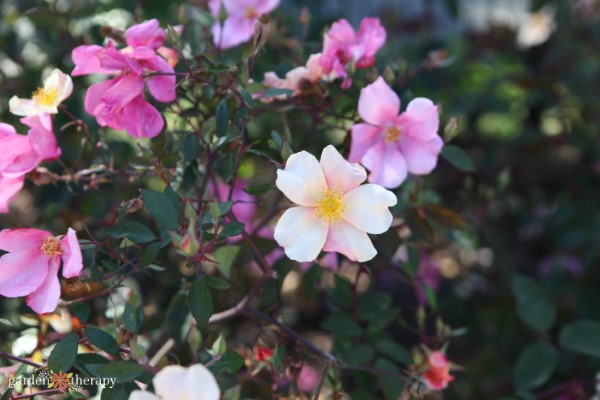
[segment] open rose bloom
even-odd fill
[[[262,14],[267,14],[274,10],[279,4],[280,0],[209,0],[209,8],[216,21],[212,28],[213,39],[216,46],[222,49],[228,49],[248,41],[253,38],[255,30],[255,26]],[[221,23],[219,19],[222,6],[226,10],[227,18]]]
[[[187,368],[177,365],[168,366],[161,370],[153,379],[155,394],[145,391],[134,391],[129,395],[129,400],[219,400],[221,396],[220,390],[214,375],[204,366],[200,364],[196,364]]]
[[[58,274],[62,259],[62,275],[66,278],[78,277],[83,267],[81,250],[74,230],[70,228],[65,236],[61,238],[54,237],[50,232],[36,229],[24,229],[7,229],[0,231],[0,249],[9,252],[0,257],[0,295],[7,297],[18,297],[27,296],[27,304],[38,314],[53,312],[57,307],[61,292]]]
[[[302,262],[308,262],[316,259],[321,250],[341,253],[353,261],[365,262],[373,258],[377,253],[367,233],[380,234],[389,229],[393,218],[388,208],[397,204],[397,198],[393,193],[378,185],[371,184],[361,185],[366,179],[366,171],[362,166],[347,162],[333,146],[329,145],[323,150],[320,162],[312,155],[304,151],[291,155],[287,161],[285,169],[277,171],[276,186],[297,206],[289,209],[285,212],[276,225],[274,237],[290,259]]]
[[[353,162],[359,162],[370,170],[369,181],[391,189],[401,185],[409,172],[416,175],[427,175],[434,169],[443,146],[443,141],[438,134],[439,124],[438,108],[431,100],[424,98],[415,98],[409,103],[405,112],[400,114],[400,99],[380,76],[376,81],[361,90],[358,108],[359,114],[366,123],[354,125],[352,129],[352,139],[349,160]]]
[[[424,381],[430,389],[439,391],[447,388],[448,384],[454,380],[453,376],[449,374],[449,364],[444,354],[438,351],[436,351],[431,353],[428,360],[429,362],[429,366],[423,377]]]
[[[11,113],[22,116],[30,116],[44,113],[53,114],[57,114],[59,104],[71,95],[73,88],[71,77],[58,69],[54,69],[44,81],[43,86],[37,89],[32,95],[32,99],[22,99],[16,96],[12,97],[9,102],[9,108]]]

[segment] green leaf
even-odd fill
[[[167,195],[150,189],[142,189],[141,191],[145,206],[156,220],[160,226],[162,231],[171,230],[177,230],[178,226],[178,214],[175,207]]]
[[[559,340],[562,347],[571,351],[595,357],[600,357],[600,322],[589,319],[580,319],[566,326],[561,330]]]
[[[400,313],[400,308],[395,307],[384,310],[377,312],[378,318],[372,319],[368,327],[368,332],[377,332],[382,330],[386,328],[397,319]]]
[[[412,358],[408,350],[403,346],[397,343],[390,340],[383,341],[377,342],[376,347],[381,354],[390,358],[393,360],[406,365],[411,365],[413,362]]]
[[[273,88],[269,88],[264,91],[262,98],[274,97],[275,96],[286,95],[288,99],[289,98],[293,95],[293,90],[287,89]]]
[[[341,313],[341,312],[329,316],[321,325],[321,327],[335,334],[342,335],[340,336],[356,337],[361,335],[363,331],[361,327],[353,320],[352,316],[348,313]]]
[[[392,300],[391,294],[384,292],[372,292],[361,296],[358,302],[358,316],[363,320],[373,320],[379,318],[379,311],[387,309],[391,306]]]
[[[198,329],[201,330],[204,328],[213,312],[213,302],[211,293],[203,277],[198,276],[194,281],[188,295],[188,305],[191,312],[197,323]]]
[[[91,311],[90,306],[85,303],[79,302],[75,302],[70,305],[70,309],[72,313],[81,323],[85,323],[88,319],[90,315]]]
[[[144,368],[136,362],[122,361],[116,361],[100,366],[96,372],[96,376],[102,378],[115,378],[117,383],[124,383],[129,382],[137,378],[145,372]]]
[[[144,243],[152,241],[156,239],[154,233],[147,227],[138,222],[130,220],[123,220],[112,227],[106,232],[115,239],[121,239],[126,238],[136,243]]]
[[[188,321],[189,311],[187,301],[187,293],[181,291],[174,295],[167,309],[165,317],[167,328],[170,336],[178,342],[182,341],[187,333],[186,326]]]
[[[383,392],[386,399],[398,399],[404,389],[404,384],[398,377],[386,374],[380,373],[376,375],[376,377]],[[400,371],[396,365],[390,361],[385,359],[378,359],[373,366],[378,370],[394,373],[400,375]]]
[[[140,328],[143,321],[144,316],[142,307],[135,307],[131,304],[128,301],[125,305],[124,313],[123,316],[125,329],[130,332],[134,334],[138,332]]]
[[[256,102],[248,91],[243,88],[239,87],[238,90],[241,95],[249,108],[253,109],[256,105]]]
[[[345,278],[340,275],[336,274],[334,277],[335,283],[335,287],[327,292],[333,301],[340,306],[349,309],[352,305],[352,286],[350,282]]]
[[[452,145],[445,145],[440,155],[447,160],[451,164],[458,169],[465,172],[471,172],[475,171],[475,166],[468,153],[459,147]]]
[[[241,248],[240,246],[224,246],[215,250],[214,258],[217,263],[217,268],[226,278],[230,278],[231,269],[233,262],[237,256]]]
[[[90,327],[85,328],[85,333],[90,343],[109,354],[116,356],[120,356],[120,352],[118,344],[116,340],[111,335],[106,332],[96,328]]]
[[[280,135],[277,131],[272,131],[271,133],[271,137],[273,141],[276,146],[276,149],[281,149],[283,145],[283,140]]]
[[[244,364],[244,360],[236,351],[230,351],[225,353],[212,365],[208,368],[214,373],[219,373],[224,369],[230,373],[234,373],[238,371]]]
[[[58,372],[66,372],[70,370],[77,355],[78,349],[78,343],[77,336],[73,333],[71,333],[58,342],[48,357],[48,368],[53,371]]]
[[[156,259],[161,247],[161,243],[157,242],[154,242],[147,245],[144,249],[140,255],[140,259],[139,264],[144,267],[149,265],[153,263]]]
[[[347,365],[354,366],[367,365],[374,355],[374,351],[371,346],[364,344],[359,344],[349,348],[342,353],[340,357]]]
[[[0,398],[0,400],[10,400],[14,397],[12,395],[13,389],[9,388],[4,393]]]
[[[515,366],[513,373],[513,380],[516,387],[528,389],[535,388],[542,386],[551,376],[557,364],[557,352],[549,343],[540,342],[528,346],[520,355]]]
[[[226,390],[223,394],[223,400],[240,400],[241,396],[241,385],[237,385],[235,386],[230,388]]]
[[[305,273],[303,277],[303,285],[304,291],[309,298],[314,300],[317,295],[317,289],[321,282],[323,273],[322,268],[317,264],[313,264]]]
[[[220,233],[221,236],[226,237],[236,236],[240,234],[244,231],[244,224],[245,223],[234,221],[224,226]]]
[[[224,336],[221,334],[213,344],[211,349],[215,354],[220,355],[224,354],[226,351],[227,347],[227,343]]]
[[[226,290],[231,288],[231,284],[225,280],[217,277],[209,276],[205,276],[206,284],[211,288],[218,290]]]
[[[515,274],[513,277],[513,292],[517,298],[517,312],[520,318],[528,325],[535,330],[543,332],[551,328],[555,321],[556,317],[556,309],[554,304],[545,291],[539,284],[532,279],[521,275]]]
[[[219,104],[216,111],[216,130],[217,136],[224,136],[227,131],[229,123],[229,112],[227,104],[227,99],[223,99]]]
[[[244,188],[243,190],[247,193],[254,196],[258,196],[266,193],[273,189],[275,187],[273,184],[267,183],[262,183],[264,184],[260,184]]]

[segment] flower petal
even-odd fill
[[[408,171],[413,174],[422,175],[430,173],[436,167],[438,156],[442,149],[444,143],[440,136],[436,136],[431,140],[427,141],[423,141],[406,136],[400,140],[399,146],[407,165]]]
[[[315,206],[317,201],[320,196],[327,188],[327,183],[321,166],[315,157],[311,154],[305,151],[301,151],[290,156],[286,163],[285,169],[277,171],[276,185],[280,191],[282,191],[287,198],[298,205],[307,206]]]
[[[63,264],[62,275],[66,278],[71,278],[79,276],[83,266],[81,249],[75,231],[71,228],[69,228],[67,234],[61,241],[61,248],[63,252],[62,258]]]
[[[164,121],[161,115],[156,108],[149,103],[140,95],[132,100],[123,108],[122,112],[121,121],[125,130],[130,134],[137,138],[145,137],[147,138],[151,138],[158,135],[162,130],[164,125]]]
[[[98,117],[104,113],[105,103],[101,100],[101,96],[105,93],[121,79],[120,76],[112,79],[92,84],[87,90],[84,102],[84,107],[87,112],[97,118],[98,122],[101,126],[106,126],[107,124],[103,117]]]
[[[401,185],[407,176],[407,167],[404,157],[395,144],[387,144],[383,142],[371,148],[365,155],[362,160],[362,164],[371,171],[368,180],[369,182],[378,184],[387,188],[395,188]]]
[[[366,232],[360,230],[344,220],[338,220],[338,221],[330,223],[329,230],[324,248],[324,251],[335,251],[344,255],[352,261],[365,262],[374,258],[377,252]]]
[[[361,117],[367,122],[374,125],[380,126],[395,119],[398,115],[400,110],[400,100],[396,93],[390,88],[381,76],[376,81],[362,89],[359,99],[358,110]]]
[[[166,60],[156,56],[141,62],[144,67],[152,71],[165,73],[170,75],[159,75],[147,78],[146,82],[151,95],[157,100],[163,102],[170,102],[175,100],[176,96],[175,87],[176,89],[176,80],[173,69]]]
[[[57,259],[51,259],[45,280],[39,287],[39,288],[27,296],[26,304],[38,314],[49,313],[55,311],[59,301],[61,292],[61,288],[58,278],[58,274],[59,264]]]
[[[357,44],[357,49],[354,50],[355,55],[360,54],[361,59],[359,59],[358,67],[363,68],[374,64],[374,56],[377,52],[385,43],[387,35],[378,18],[371,18],[367,17],[362,20],[358,31],[356,40]],[[364,60],[369,60],[368,62]]]
[[[250,19],[240,16],[234,16],[229,17],[224,21],[222,27],[219,21],[215,23],[212,28],[213,39],[216,46],[222,49],[228,49],[250,40],[254,35],[254,26],[256,21],[254,19]]]
[[[415,98],[408,104],[407,109],[402,115],[401,119],[404,123],[403,130],[409,135],[413,137],[424,141],[431,140],[437,136],[439,125],[439,114],[438,107],[430,100],[426,98]]]
[[[367,175],[365,169],[360,165],[356,163],[350,163],[344,159],[334,146],[328,145],[323,151],[320,160],[320,164],[324,174],[329,189],[338,191],[342,193],[346,193],[357,187],[366,180]]]
[[[0,258],[0,295],[7,297],[18,297],[28,295],[40,287],[45,280],[48,274],[50,259],[46,256],[42,255],[39,249],[33,249],[28,251],[24,251],[5,254]]]
[[[13,199],[23,187],[25,177],[23,176],[18,177],[14,178],[7,177],[0,175],[0,213],[5,213],[9,212],[9,206]]]
[[[196,364],[187,368],[186,384],[188,396],[193,395],[193,398],[199,400],[220,400],[221,392],[214,376],[204,365]]]
[[[119,77],[109,89],[101,95],[101,101],[105,103],[105,108],[104,113],[109,114],[124,107],[135,98],[143,94],[144,82],[142,77],[132,73]]]
[[[304,207],[300,206],[291,208],[286,211],[279,220],[275,228],[274,237],[278,244],[283,247],[286,254],[290,259],[301,262],[308,262],[313,260],[318,256],[326,241],[328,229],[328,223],[317,216],[314,208]]]
[[[160,398],[152,393],[145,391],[137,390],[130,393],[128,400],[160,400]]]
[[[97,55],[98,51],[102,49],[102,47],[97,45],[81,45],[72,50],[71,56],[72,60],[75,65],[75,67],[71,73],[72,76],[77,76],[91,74],[108,74],[113,72],[116,70],[103,68]]]
[[[380,142],[384,140],[383,132],[381,128],[366,124],[357,124],[352,127],[350,153],[348,158],[350,162],[360,162],[368,150]]]
[[[18,228],[14,229],[5,229],[0,232],[0,249],[9,252],[17,252],[28,251],[35,248],[41,248],[44,237],[51,235],[50,232],[42,230],[29,228]]]
[[[153,380],[155,391],[159,398],[164,399],[183,399],[191,397],[192,393],[187,393],[188,389],[186,386],[186,368],[179,365],[169,365],[157,373]]]
[[[160,48],[165,40],[165,32],[160,26],[158,19],[151,19],[142,23],[132,26],[125,31],[125,39],[127,44],[132,47],[145,46],[154,49]]]
[[[28,133],[28,137],[32,148],[35,153],[40,160],[49,159],[54,159],[60,157],[61,153],[61,149],[57,145],[56,138],[52,129],[52,120],[49,114],[41,114],[27,117],[21,119],[21,122],[31,128]]]
[[[52,88],[56,90],[57,96],[56,101],[56,105],[60,104],[63,100],[70,96],[72,92],[73,88],[72,81],[71,77],[58,69],[53,69],[44,82],[44,88],[47,89]]]
[[[0,139],[0,146],[2,146],[2,152],[0,152],[0,170],[3,176],[15,178],[23,175],[31,171],[39,164],[40,160],[33,150],[30,140],[27,136],[17,134]]]
[[[386,232],[392,223],[393,217],[388,208],[397,204],[397,197],[390,191],[385,189],[381,186],[373,184],[367,184],[358,187],[347,194],[343,197],[346,208],[343,218],[359,229],[368,233],[375,234],[380,234]]]

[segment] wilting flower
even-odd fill
[[[361,90],[358,107],[359,114],[366,122],[353,126],[351,147],[349,158],[350,162],[359,162],[370,170],[369,181],[390,188],[398,187],[406,178],[408,172],[418,175],[428,174],[435,168],[438,156],[443,146],[443,141],[438,134],[439,122],[438,108],[427,98],[415,98],[409,103],[405,112],[400,114],[400,99],[380,76],[376,81]]]
[[[433,390],[442,390],[447,388],[448,384],[454,380],[453,376],[449,374],[449,364],[444,354],[438,351],[435,351],[430,354],[428,359],[429,363],[428,369],[424,374],[423,378],[428,387]]]
[[[23,186],[26,174],[36,168],[42,160],[58,158],[62,152],[57,146],[56,139],[52,130],[52,122],[49,114],[40,114],[26,117],[21,119],[22,123],[30,127],[28,135],[18,134],[13,126],[0,122],[0,146],[3,150],[0,154],[0,213],[8,212],[10,203]]]
[[[187,368],[177,365],[168,366],[163,369],[153,378],[153,382],[156,394],[145,391],[134,391],[129,395],[129,400],[186,400],[190,399],[201,400],[219,400],[221,395],[220,389],[214,376],[207,368],[200,364],[196,364]]]
[[[146,83],[151,95],[159,102],[170,102],[175,100],[175,79],[173,67],[157,53],[165,39],[165,34],[156,18],[131,27],[124,33],[128,46],[118,51],[111,41],[106,47],[94,46],[79,46],[72,51],[72,58],[76,68],[71,72],[73,76],[98,73],[117,75],[114,78],[91,85],[87,92],[84,105],[87,112],[95,116],[99,124],[117,130],[124,130],[136,137],[153,137],[159,134],[165,124],[160,114],[144,97],[144,88]]]
[[[366,179],[366,172],[362,166],[347,162],[333,146],[329,145],[323,150],[320,162],[312,155],[304,151],[291,155],[287,161],[285,169],[277,171],[276,186],[297,206],[289,209],[285,212],[276,225],[274,237],[289,258],[301,262],[313,261],[321,250],[340,252],[351,260],[362,262],[372,259],[377,253],[367,233],[380,234],[388,230],[393,218],[388,208],[397,204],[396,196],[391,192],[378,185],[371,184],[361,185]]]
[[[62,275],[66,278],[72,278],[79,275],[83,267],[81,250],[74,230],[69,228],[67,234],[61,238],[55,237],[49,232],[43,230],[23,228],[19,229],[7,229],[0,231],[0,249],[9,252],[0,257],[0,295],[7,297],[18,297],[27,296],[27,303],[37,314],[52,312],[56,309],[61,292],[58,273],[62,259]]]
[[[280,0],[209,0],[209,8],[216,21],[212,28],[213,39],[216,46],[222,49],[226,49],[231,48],[248,41],[254,36],[255,26],[262,14],[267,14],[274,10],[279,4]],[[227,13],[227,17],[222,23],[219,21],[221,9],[222,5]]]
[[[323,54],[320,60],[320,63],[326,74],[333,72],[339,77],[345,78],[342,87],[346,88],[350,86],[351,80],[347,78],[346,66],[352,62],[356,68],[367,68],[375,64],[375,54],[385,43],[387,35],[378,18],[364,18],[357,33],[347,20],[343,19],[333,23],[329,31],[325,34]]]
[[[259,346],[256,350],[256,360],[260,362],[263,362],[270,361],[273,355],[273,351],[269,347]]]
[[[25,116],[30,116],[44,113],[55,114],[58,112],[58,105],[71,95],[73,87],[71,77],[58,69],[54,69],[44,81],[43,86],[37,89],[32,95],[32,99],[22,99],[16,96],[12,97],[9,102],[10,112],[16,115]]]

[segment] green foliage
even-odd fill
[[[213,299],[209,288],[205,280],[202,276],[197,276],[194,281],[188,295],[188,303],[189,309],[197,323],[198,328],[202,330],[205,326],[213,312]]]
[[[65,372],[69,371],[74,362],[78,352],[78,342],[76,334],[71,333],[58,342],[53,349],[48,358],[48,368],[56,372],[60,371]]]
[[[98,348],[114,356],[120,356],[120,352],[118,344],[112,336],[106,332],[96,328],[91,327],[87,327],[85,330],[86,337],[88,338],[89,342]]]
[[[600,357],[600,322],[594,320],[580,319],[563,327],[560,333],[560,345],[567,350],[595,357]]]
[[[549,379],[556,367],[558,360],[558,356],[556,351],[549,343],[539,342],[528,346],[520,355],[515,366],[513,373],[513,380],[516,387],[528,389],[536,388],[542,385]]]
[[[551,328],[555,321],[556,317],[556,310],[555,305],[549,297],[543,288],[530,278],[515,274],[513,277],[513,292],[517,299],[517,312],[522,321],[534,329],[541,331],[545,331]]]

